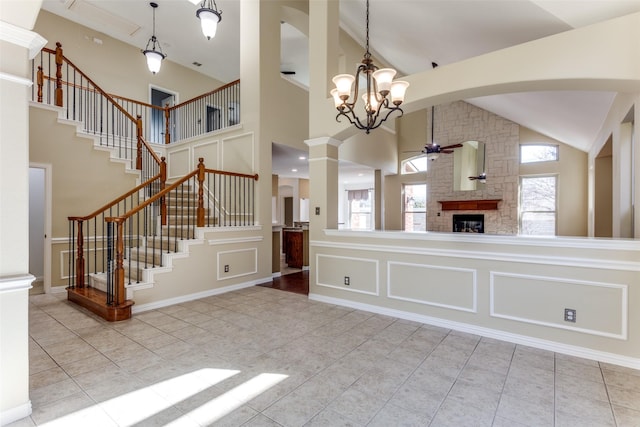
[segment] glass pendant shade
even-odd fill
[[[153,50],[144,50],[144,54],[147,60],[147,65],[150,72],[155,73],[159,72],[164,56],[163,54],[157,51]]]
[[[206,8],[202,8],[197,11],[196,16],[200,19],[202,31],[205,37],[209,40],[215,37],[217,29],[218,24],[221,20],[221,15],[214,10]]]
[[[331,90],[330,93],[333,98],[334,102],[334,106],[337,108],[339,108],[342,104],[343,103],[342,99],[340,99],[338,91],[335,87],[334,89]]]
[[[374,92],[370,92],[368,95],[366,94],[363,95],[362,98],[365,104],[365,110],[369,113],[374,113],[378,110],[379,102]]]
[[[391,85],[390,91],[391,93],[391,100],[393,104],[398,105],[404,102],[405,93],[409,85],[409,83],[405,81],[394,81]]]
[[[378,91],[385,96],[390,90],[392,84],[393,78],[397,72],[393,69],[389,68],[385,68],[374,71],[372,75],[376,82]]]
[[[351,93],[351,89],[352,85],[355,80],[355,76],[348,74],[342,74],[334,76],[332,80],[336,87],[338,95],[341,99],[348,99]]]

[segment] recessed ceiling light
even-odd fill
[[[358,176],[361,177],[364,175],[361,173],[359,173]]]
[[[304,160],[307,158],[304,156],[299,156],[299,160]]]
[[[293,172],[298,172],[298,169],[294,169],[296,168],[290,170]]]

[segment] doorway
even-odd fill
[[[153,108],[151,114],[151,118],[148,127],[147,137],[150,143],[165,144],[166,120],[164,110]],[[150,89],[150,101],[151,105],[159,107],[163,109],[168,106],[170,107],[176,105],[178,94],[172,91],[152,86]],[[179,139],[177,121],[176,115],[171,115],[169,126],[169,130],[171,134],[171,141],[176,141]]]
[[[29,273],[35,277],[30,294],[50,293],[51,289],[50,267],[51,263],[50,233],[51,203],[51,165],[43,164],[31,164],[29,170]]]

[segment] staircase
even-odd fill
[[[85,307],[109,321],[130,319],[134,290],[154,287],[154,274],[171,272],[172,258],[188,256],[188,245],[202,241],[207,227],[233,227],[254,225],[254,183],[259,176],[207,169],[202,158],[195,170],[172,183],[167,182],[167,166],[164,158],[159,158],[143,137],[143,119],[164,117],[166,142],[170,143],[168,123],[172,122],[172,115],[181,114],[183,125],[203,104],[228,105],[233,114],[224,113],[222,123],[236,123],[239,119],[236,107],[239,96],[239,82],[235,82],[171,108],[161,108],[107,94],[63,55],[61,46],[58,42],[55,51],[44,48],[32,64],[34,80],[32,102],[56,110],[60,116],[57,121],[76,126],[75,136],[91,138],[95,149],[108,152],[112,161],[125,163],[127,172],[136,173],[141,183],[89,215],[69,217],[69,245],[67,255],[68,299]],[[81,175],[74,186],[83,187]],[[55,74],[45,75],[45,70],[55,70]]]
[[[74,282],[68,288],[69,299],[82,305],[111,321],[127,319],[131,316],[132,295],[135,290],[152,287],[154,274],[169,272],[172,257],[188,255],[187,245],[203,238],[206,228],[225,226],[230,227],[244,226],[253,224],[254,186],[258,176],[206,169],[204,159],[200,158],[198,168],[165,188],[160,184],[161,191],[154,192],[167,168],[162,168],[162,172],[88,217],[70,217],[72,234],[70,245],[75,256]],[[85,236],[98,235],[98,228],[106,229],[106,238],[95,239],[85,248]],[[96,256],[99,251],[103,257]]]
[[[196,230],[193,226],[197,223],[197,205],[198,195],[190,185],[182,185],[176,190],[184,196],[184,205],[178,204],[175,198],[167,198],[167,225],[160,224],[160,219],[156,218],[157,223],[152,227],[159,227],[155,233],[144,238],[133,240],[130,245],[125,240],[125,246],[123,262],[126,267],[124,280],[127,300],[131,299],[135,290],[146,289],[154,286],[153,276],[158,273],[165,273],[171,270],[166,266],[171,264],[169,259],[178,256],[187,256],[186,245],[187,241],[201,240],[196,237]],[[106,302],[108,287],[108,274],[104,272],[89,273],[88,288]],[[206,216],[205,221],[214,224],[216,219]]]

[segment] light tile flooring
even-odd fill
[[[17,422],[12,426],[52,425],[69,426],[163,425],[288,426],[640,426],[640,371],[614,366],[323,303],[308,301],[305,296],[262,287],[254,287],[143,313],[126,322],[108,323],[64,301],[65,294],[30,296],[30,395],[33,406],[33,416]]]

